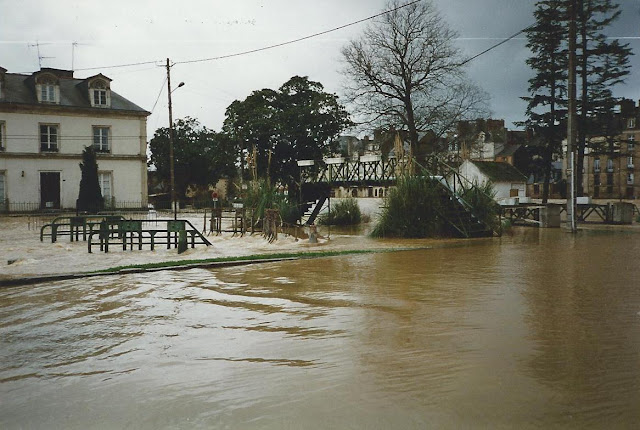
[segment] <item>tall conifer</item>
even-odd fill
[[[522,98],[528,102],[526,113],[528,118],[525,123],[538,137],[542,157],[544,173],[543,202],[547,201],[549,194],[549,184],[551,177],[551,167],[554,153],[558,153],[561,149],[561,143],[565,133],[567,81],[567,54],[565,41],[567,40],[566,9],[565,0],[545,0],[537,2],[534,14],[536,23],[527,30],[528,47],[534,54],[527,60],[527,64],[534,70],[535,76],[529,80],[529,96]]]
[[[78,198],[77,203],[77,210],[95,213],[103,209],[104,203],[98,179],[98,168],[94,146],[88,146],[83,150],[82,157],[82,161],[79,165],[81,170],[81,178]]]
[[[578,0],[577,26],[579,30],[578,53],[578,70],[580,89],[579,114],[576,171],[583,172],[585,148],[590,137],[604,137],[607,144],[607,150],[614,151],[613,138],[620,134],[619,122],[615,120],[614,110],[619,100],[613,96],[612,88],[623,81],[630,71],[629,58],[632,53],[628,44],[621,44],[618,39],[609,40],[604,32],[620,15],[619,5],[610,0]],[[582,195],[583,191],[582,175],[577,175],[577,185],[578,195]]]

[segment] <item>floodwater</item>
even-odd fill
[[[638,428],[640,424],[640,280],[638,275],[639,229],[581,231],[575,238],[562,230],[517,229],[511,237],[442,243],[430,249],[275,263],[215,270],[198,269],[86,279],[0,290],[0,428],[84,429],[89,428],[230,428],[235,429],[332,428]]]

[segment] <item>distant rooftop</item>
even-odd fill
[[[527,180],[526,176],[513,166],[507,163],[488,161],[482,161],[468,160],[472,163],[493,182],[505,182],[509,181],[516,182],[524,182]]]

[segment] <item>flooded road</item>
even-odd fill
[[[582,231],[575,237],[559,230],[517,229],[514,236],[447,243],[432,249],[295,261],[213,270],[198,269],[87,279],[0,290],[0,428],[242,428],[558,428],[638,428],[640,424],[640,230],[634,229]]]

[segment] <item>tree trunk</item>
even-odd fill
[[[405,108],[407,112],[407,124],[409,133],[409,137],[412,155],[413,157],[417,157],[418,143],[418,134],[417,129],[415,123],[415,119],[413,107],[412,102],[410,96],[410,92],[407,92],[407,96],[405,98]]]
[[[542,204],[546,204],[548,200],[549,196],[549,192],[551,175],[551,164],[553,149],[552,145],[555,145],[551,141],[547,147],[546,147],[543,155],[544,171],[543,193],[542,198]]]
[[[577,150],[576,171],[575,175],[576,179],[576,188],[577,196],[582,196],[584,192],[583,176],[584,159],[586,144],[586,134],[588,103],[588,60],[587,51],[588,47],[587,30],[587,25],[583,0],[578,0],[579,11],[582,18],[580,23],[581,27],[581,49],[582,53],[581,64],[581,105],[580,118],[578,122],[577,145]]]

